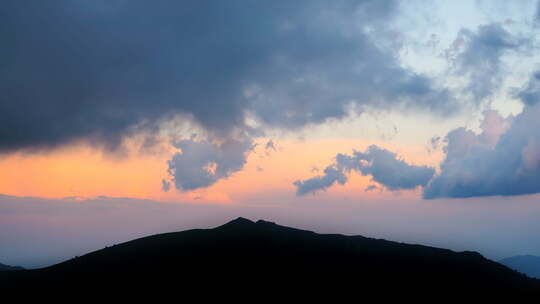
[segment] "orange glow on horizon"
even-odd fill
[[[168,192],[161,191],[161,180],[167,177],[167,161],[174,151],[166,148],[160,154],[133,154],[123,159],[106,157],[100,152],[86,146],[76,146],[62,149],[46,154],[35,154],[31,155],[15,154],[3,157],[0,161],[0,194],[51,198],[74,197],[96,197],[102,195],[113,197],[126,197],[171,202],[212,203],[239,203],[248,201],[251,196],[279,194],[293,196],[296,190],[292,183],[299,179],[306,179],[321,173],[325,166],[333,162],[333,157],[338,153],[350,153],[353,149],[362,150],[373,143],[395,152],[409,162],[416,164],[436,165],[443,155],[428,155],[424,147],[396,147],[383,142],[363,142],[347,140],[337,140],[301,141],[283,140],[277,142],[277,151],[265,152],[263,143],[249,156],[244,169],[206,189],[184,192],[172,189]],[[376,183],[370,182],[370,177],[352,173],[346,186],[336,185],[320,195],[329,196],[368,197],[395,196],[391,193],[375,191],[363,192],[367,186]],[[404,195],[418,195],[417,191],[406,191],[411,193]],[[311,171],[314,166],[318,166],[319,172]]]

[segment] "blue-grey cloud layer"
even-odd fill
[[[536,9],[534,13],[534,21],[536,22],[540,22],[540,1],[538,1],[536,7]]]
[[[355,171],[365,176],[371,176],[372,180],[382,185],[389,190],[394,190],[413,189],[419,186],[425,186],[435,173],[435,169],[425,166],[417,166],[408,164],[394,153],[385,149],[372,145],[365,152],[353,151],[352,156],[341,154],[337,154],[335,163],[325,168],[324,175],[311,178],[303,181],[300,180],[293,183],[297,188],[297,195],[303,195],[327,189],[336,183],[345,184],[351,171]]]
[[[457,75],[468,78],[468,84],[465,88],[465,92],[470,94],[475,102],[479,102],[495,93],[501,85],[504,78],[504,68],[502,62],[503,56],[510,53],[525,52],[532,50],[533,46],[531,39],[526,37],[519,37],[510,33],[499,23],[493,23],[480,26],[476,31],[468,29],[462,29],[459,33],[458,37],[454,43],[456,48],[460,49],[455,59],[455,71]]]
[[[540,71],[536,71],[533,75],[529,81],[524,89],[517,94],[517,97],[525,104],[529,105],[533,105],[537,104],[540,100]]]
[[[386,108],[396,106],[413,107],[447,113],[455,108],[447,91],[436,87],[430,78],[401,67],[396,60],[395,50],[380,48],[376,42],[378,29],[384,28],[399,8],[395,1],[197,1],[54,1],[8,1],[3,1],[0,11],[0,37],[2,45],[0,62],[0,152],[53,147],[76,140],[86,140],[109,149],[116,149],[125,137],[143,130],[150,133],[156,132],[160,122],[180,113],[217,136],[227,137],[233,129],[245,129],[246,114],[255,117],[263,127],[296,128],[311,123],[321,123],[330,118],[342,118],[350,106]]]

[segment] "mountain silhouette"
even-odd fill
[[[24,270],[24,268],[17,266],[11,266],[0,263],[0,271],[9,271],[20,270]]]
[[[540,278],[540,257],[532,255],[523,255],[519,256],[515,256],[506,258],[498,262],[509,267],[510,268],[534,278]]]
[[[500,264],[487,259],[475,252],[455,252],[450,250],[418,245],[412,245],[372,238],[334,234],[321,234],[282,226],[262,220],[254,222],[242,217],[212,229],[197,229],[149,236],[102,249],[52,266],[40,269],[1,273],[0,286],[14,290],[56,290],[60,285],[64,292],[112,291],[129,290],[129,295],[135,297],[137,292],[153,292],[160,293],[173,290],[181,295],[224,296],[234,293],[263,295],[267,297],[289,294],[294,294],[303,298],[317,298],[319,293],[358,296],[364,294],[382,291],[381,295],[400,290],[422,294],[436,291],[445,294],[488,291],[491,295],[502,292],[536,292],[540,286],[539,282]]]

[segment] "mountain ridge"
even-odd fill
[[[202,287],[194,282],[205,282],[204,287],[213,290],[235,290],[242,285],[250,291],[268,292],[270,288],[276,292],[312,290],[351,292],[358,290],[369,292],[386,289],[399,290],[416,290],[420,286],[427,291],[439,290],[470,291],[488,290],[530,292],[540,290],[539,280],[531,279],[505,266],[489,260],[478,253],[469,251],[455,252],[451,250],[420,245],[412,245],[361,236],[351,236],[336,234],[320,234],[310,231],[293,228],[262,220],[256,222],[243,218],[238,218],[223,225],[209,229],[197,229],[153,235],[112,246],[42,269],[22,271],[12,275],[0,274],[0,286],[7,286],[16,289],[21,286],[45,289],[57,286],[69,286],[73,291],[88,285],[101,288],[113,286],[130,288],[137,286],[150,290],[179,286],[192,291]]]
[[[0,263],[0,271],[11,271],[24,270],[24,268],[19,266],[13,266],[7,265]]]

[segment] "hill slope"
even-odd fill
[[[11,266],[3,264],[0,263],[0,271],[10,271],[19,270],[23,270],[24,268],[17,266]]]
[[[198,229],[150,236],[110,247],[49,267],[37,270],[21,271],[0,275],[0,286],[49,289],[61,286],[73,290],[91,287],[94,291],[106,288],[118,289],[160,290],[171,288],[192,292],[197,290],[253,292],[270,294],[281,293],[286,291],[312,295],[315,291],[354,293],[378,290],[405,290],[422,293],[435,290],[455,292],[489,290],[495,291],[532,290],[538,287],[538,281],[526,277],[502,265],[489,260],[474,252],[454,252],[449,250],[362,237],[331,234],[322,234],[280,226],[273,223],[263,221],[253,222],[241,217],[222,226],[212,229]]]
[[[515,256],[503,259],[498,262],[502,264],[508,266],[508,267],[532,277],[536,278],[540,278],[540,257],[531,255],[525,255],[521,256]]]

